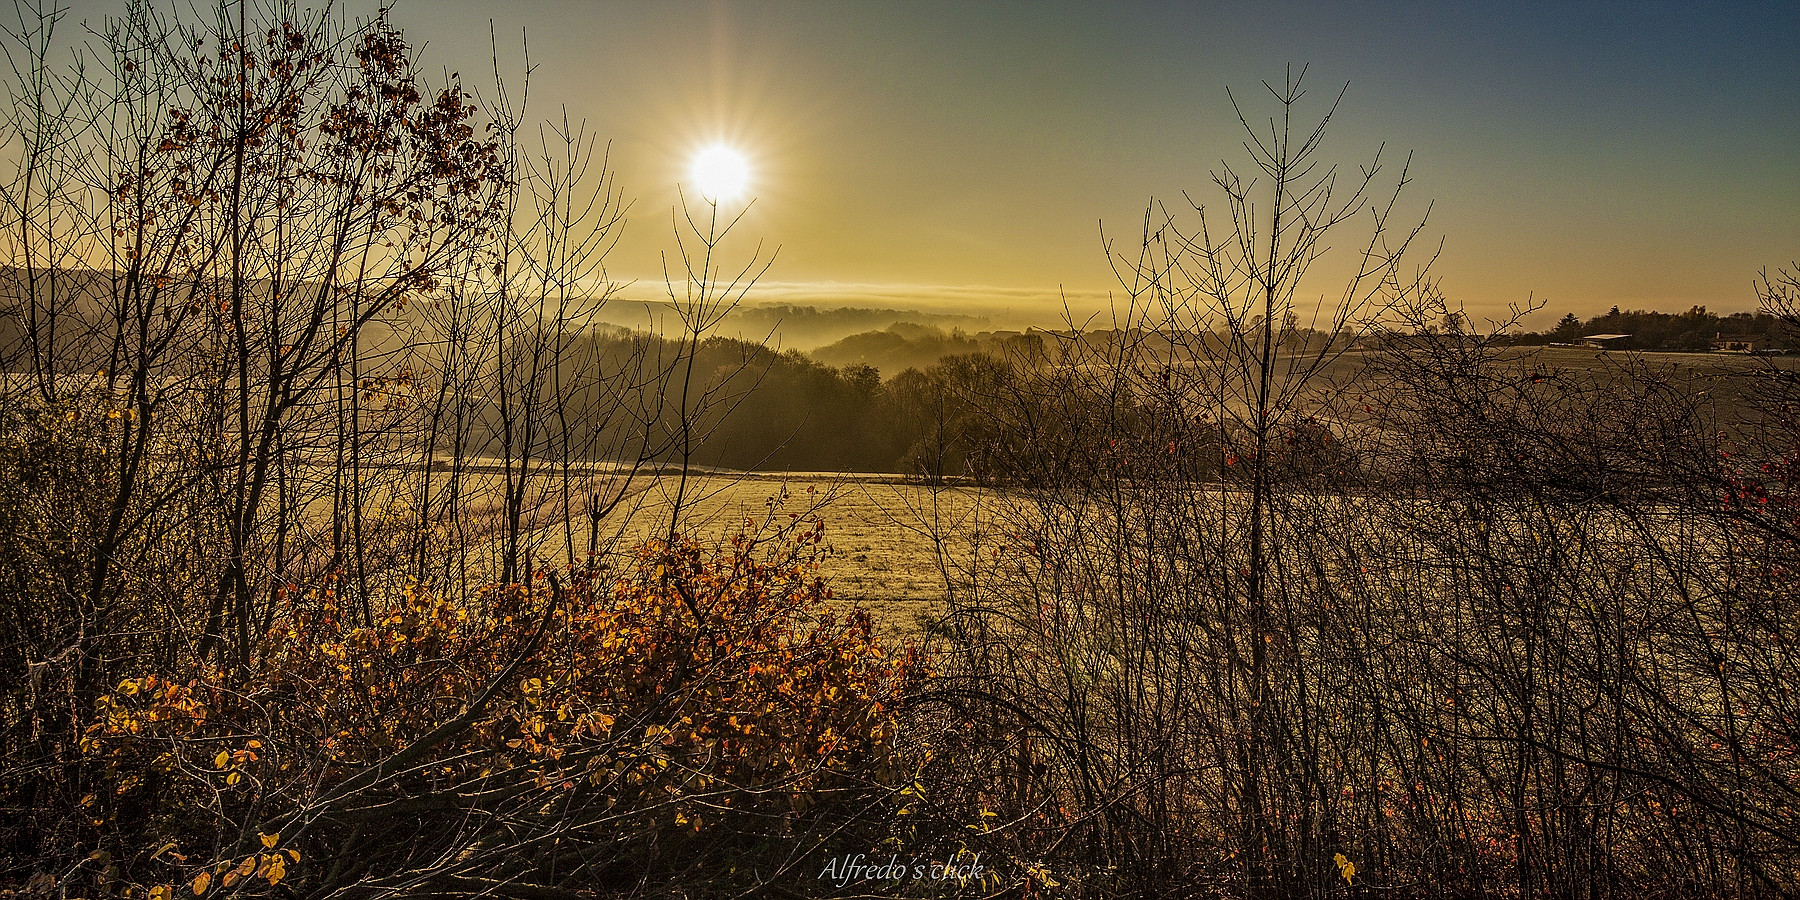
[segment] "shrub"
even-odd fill
[[[465,893],[507,884],[504,894],[567,885],[621,890],[680,878],[690,894],[739,889],[779,874],[788,849],[812,836],[879,829],[896,767],[898,705],[922,671],[916,651],[885,651],[864,612],[840,617],[826,608],[830,590],[807,574],[800,551],[818,543],[816,527],[767,543],[743,536],[713,552],[687,541],[648,544],[617,574],[593,564],[519,585],[491,586],[461,605],[413,582],[376,599],[370,624],[328,585],[286,595],[251,682],[235,688],[216,674],[181,682],[151,674],[125,680],[99,699],[81,749],[104,773],[105,789],[86,799],[96,850],[107,854],[99,886],[118,895],[178,888],[185,894],[291,885],[322,894],[351,885]]]

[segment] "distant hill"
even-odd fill
[[[948,330],[932,325],[900,321],[881,330],[854,334],[810,351],[809,356],[828,365],[839,367],[865,365],[875,367],[887,378],[909,369],[926,369],[947,356],[983,353],[999,354],[1009,349],[1023,349],[1038,353],[1043,352],[1043,336],[1038,332],[988,331],[971,334],[959,328]]]
[[[734,311],[711,332],[716,336],[775,344],[783,348],[806,350],[821,347],[860,333],[883,330],[904,322],[944,328],[969,330],[994,327],[989,319],[977,316],[882,308],[842,307],[831,308],[785,304],[755,305],[745,304]],[[593,317],[592,322],[666,334],[679,330],[680,320],[673,305],[666,301],[648,301],[613,299],[602,306]]]
[[[782,349],[809,350],[861,333],[875,332],[905,323],[936,329],[975,331],[994,327],[993,321],[981,316],[902,309],[850,307],[829,308],[786,304],[743,304],[710,330],[708,336],[763,343]],[[88,370],[104,363],[116,325],[108,316],[122,273],[79,269],[40,272],[39,303],[55,297],[60,311],[54,327],[45,329],[45,341],[52,343],[64,369]],[[582,325],[603,331],[614,326],[666,335],[680,334],[683,325],[674,305],[666,301],[641,301],[616,298],[599,304]],[[0,265],[0,350],[4,356],[23,351],[27,344],[25,271]],[[425,326],[432,317],[429,301],[391,309],[365,327],[360,345],[364,352],[387,352],[406,342],[403,333]],[[167,293],[174,309],[204,289],[203,285],[177,284]],[[266,282],[255,281],[250,292],[265,299],[270,289]],[[938,358],[919,356],[928,364]],[[53,278],[56,287],[45,286]]]

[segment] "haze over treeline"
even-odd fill
[[[843,340],[850,336],[906,324],[947,329],[986,329],[995,327],[989,316],[955,313],[845,306],[743,303],[731,310],[712,330],[717,335],[805,351]],[[614,297],[592,313],[587,321],[597,325],[610,325],[661,333],[680,321],[677,307],[666,300],[638,301]]]
[[[687,462],[708,467],[754,471],[859,472],[999,484],[1013,475],[994,457],[994,447],[1024,441],[983,410],[1039,367],[1065,365],[1090,353],[1117,353],[1126,345],[1146,360],[1191,367],[1229,352],[1226,336],[1211,332],[1179,339],[1158,330],[967,330],[961,324],[986,324],[974,317],[859,308],[737,307],[692,348],[660,332],[681,321],[677,304],[653,306],[614,299],[598,305],[579,328],[547,320],[555,311],[538,300],[522,309],[520,323],[542,318],[556,330],[557,368],[540,371],[538,390],[557,390],[549,381],[559,371],[617,373],[607,380],[561,389],[572,409],[607,409],[627,401],[620,391],[665,399],[677,392],[677,377],[692,381],[698,400],[687,411],[659,399],[634,416],[572,420],[564,437],[581,462],[630,462],[639,453],[651,465],[668,465],[679,456],[673,443],[650,449],[634,433],[673,434],[684,422],[705,438]],[[1600,334],[1630,334],[1612,346],[1646,350],[1709,351],[1719,337],[1752,342],[1758,351],[1785,349],[1789,328],[1770,312],[1717,315],[1697,307],[1682,313],[1614,311],[1580,322],[1570,315],[1552,332],[1505,332],[1484,337],[1494,348],[1521,347],[1506,363],[1522,373],[1575,363],[1569,356],[1534,357],[1525,349]],[[488,313],[476,311],[450,329],[427,302],[371,319],[359,328],[358,350],[371,385],[403,372],[443,371],[451,362],[455,330],[481,327]],[[1366,379],[1372,352],[1391,343],[1423,353],[1413,336],[1466,334],[1465,318],[1448,312],[1440,320],[1332,337],[1297,325],[1282,340],[1285,354],[1340,353],[1331,376],[1347,389]],[[70,358],[107,359],[105,299],[124,274],[71,271],[36,275],[61,282],[61,326],[40,335],[53,353]],[[1356,418],[1330,413],[1331,424],[1310,424],[1303,440],[1336,444],[1340,484],[1373,477],[1388,461],[1351,459],[1343,448]],[[1690,366],[1728,419],[1739,415],[1738,365],[1722,356],[1711,365]],[[464,425],[463,446],[492,448],[510,426],[495,404],[472,407]],[[20,313],[0,314],[0,346],[31,346]],[[804,351],[765,336],[808,333],[818,340],[874,325]],[[23,271],[9,268],[1,277],[12,297],[27,293]],[[686,353],[692,356],[692,370],[669,366]],[[272,287],[263,283],[247,286],[266,299]],[[1056,417],[1046,408],[1034,417],[1043,422]],[[617,320],[638,326],[590,324]]]

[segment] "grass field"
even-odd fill
[[[843,604],[866,606],[885,630],[911,633],[922,619],[938,612],[946,596],[944,569],[959,570],[957,554],[967,554],[971,538],[995,523],[1001,499],[991,491],[967,487],[935,489],[889,476],[862,476],[831,473],[725,473],[710,471],[691,476],[685,488],[683,529],[703,542],[724,542],[739,533],[767,533],[791,524],[824,521],[824,544],[816,568]],[[1646,353],[1556,347],[1503,350],[1496,357],[1502,371],[1515,370],[1522,376],[1563,370],[1590,384],[1647,373],[1685,386],[1718,405],[1721,420],[1729,421],[1740,408],[1743,391],[1764,371],[1800,367],[1800,360],[1716,354]],[[608,522],[607,531],[617,537],[615,545],[623,550],[666,534],[679,479],[667,473],[633,480],[630,499]],[[537,530],[537,558],[552,565],[563,563],[559,524]],[[1370,358],[1352,352],[1328,366],[1327,377],[1353,381]],[[499,483],[493,474],[475,473],[471,484]],[[933,535],[946,537],[941,547]]]
[[[1745,401],[1774,372],[1800,370],[1800,356],[1755,356],[1743,354],[1629,351],[1557,346],[1505,348],[1491,352],[1498,372],[1515,372],[1521,377],[1562,372],[1575,376],[1577,381],[1601,385],[1621,379],[1650,377],[1689,392],[1724,425],[1755,421],[1754,404]],[[1340,358],[1323,373],[1327,380],[1337,384],[1352,383],[1371,365],[1379,365],[1379,355],[1357,350]]]
[[[822,473],[778,475],[701,475],[688,480],[683,528],[701,542],[723,542],[738,534],[768,534],[782,527],[822,520],[824,525],[822,551],[816,568],[842,604],[867,607],[884,632],[909,634],[917,629],[920,618],[932,616],[941,608],[946,589],[934,533],[945,535],[947,552],[954,554],[990,518],[992,493],[972,487],[933,488],[888,477],[862,478]],[[622,549],[665,535],[678,481],[665,476],[645,483],[612,525]]]

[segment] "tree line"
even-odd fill
[[[1646,310],[1621,310],[1617,305],[1605,313],[1583,320],[1571,313],[1564,315],[1554,327],[1540,332],[1519,332],[1508,337],[1510,343],[1520,346],[1539,346],[1552,343],[1577,343],[1585,336],[1603,334],[1622,334],[1631,336],[1617,345],[1622,349],[1661,351],[1707,352],[1713,349],[1715,341],[1752,342],[1756,350],[1793,350],[1795,346],[1792,329],[1777,316],[1765,310],[1722,315],[1708,311],[1705,306],[1697,305],[1682,313],[1668,313]]]

